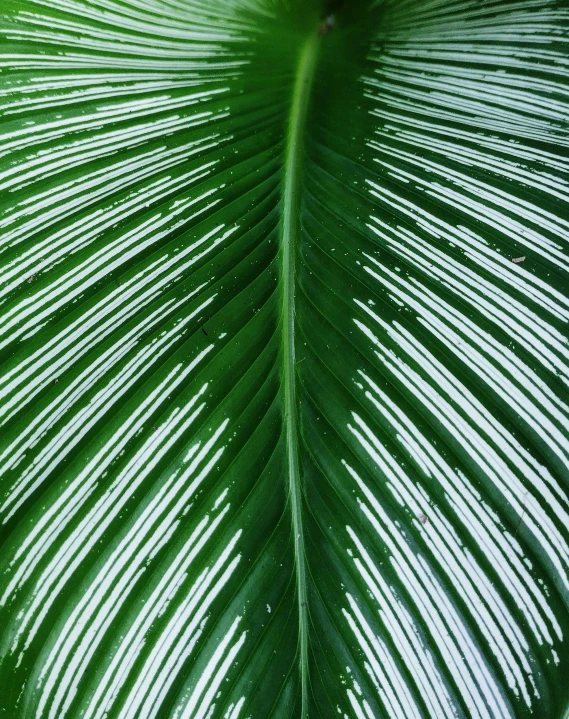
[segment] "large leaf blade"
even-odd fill
[[[566,367],[566,91],[566,45],[559,33],[568,16],[560,3],[386,4],[359,18],[338,13],[336,28],[319,34],[317,13],[296,17],[260,2],[208,7],[95,2],[42,5],[29,0],[8,7],[4,143],[5,236],[3,321],[4,609],[3,668],[7,710],[23,716],[328,716],[564,716],[567,618]],[[292,100],[308,36],[317,53],[310,113],[305,122]],[[299,144],[291,181],[286,149],[291,137]],[[300,194],[283,224],[291,182]]]

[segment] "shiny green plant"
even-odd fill
[[[431,719],[566,718],[569,702],[569,6],[566,0],[383,0],[337,3],[303,0],[2,0],[0,18],[0,716],[9,719]]]

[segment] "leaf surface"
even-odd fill
[[[16,719],[214,719],[531,717],[565,719],[569,702],[569,481],[568,362],[569,10],[564,0],[403,0],[330,6],[265,0],[4,0],[0,22],[0,527],[0,682],[2,715]]]

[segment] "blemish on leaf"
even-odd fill
[[[326,17],[320,27],[318,33],[321,36],[328,34],[332,30],[334,26],[335,20],[334,15],[331,13],[326,16]]]

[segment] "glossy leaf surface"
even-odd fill
[[[16,719],[206,719],[531,717],[565,719],[569,702],[569,433],[568,429],[569,9],[564,0],[392,0],[331,6],[271,0],[4,0],[0,12],[0,329],[1,715]]]

